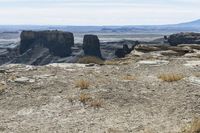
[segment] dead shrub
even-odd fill
[[[81,93],[79,97],[79,101],[84,104],[87,104],[85,103],[89,101],[93,98],[88,94]]]
[[[125,75],[127,76],[122,77],[122,80],[131,80],[129,81],[134,80],[136,79],[134,76],[130,75]]]
[[[178,81],[184,78],[184,76],[180,74],[170,73],[168,74],[162,74],[159,76],[159,80],[160,79],[167,82],[171,82]]]
[[[105,62],[101,59],[97,57],[91,56],[84,56],[86,57],[79,58],[78,63],[87,64],[93,63],[96,64],[103,65],[104,63]]]
[[[88,81],[84,80],[78,80],[80,81],[76,81],[76,87],[80,88],[81,89],[88,89],[90,84]]]
[[[103,103],[103,101],[101,100],[93,100],[92,102],[91,100],[90,106],[97,109],[102,107]]]
[[[200,119],[198,118],[193,118],[195,119],[191,122],[192,123],[185,127],[185,129],[181,132],[184,133],[200,133]]]

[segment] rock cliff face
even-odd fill
[[[87,56],[95,56],[101,58],[102,58],[102,55],[100,49],[100,42],[97,36],[95,35],[85,35],[84,37],[83,46],[84,54]]]
[[[174,34],[169,36],[168,41],[170,44],[170,45],[175,46],[179,44],[200,44],[200,33],[177,33],[179,34]]]
[[[49,49],[50,53],[55,56],[64,57],[66,57],[70,55],[71,53],[71,48],[74,44],[74,38],[73,34],[69,32],[55,31],[23,31],[21,34],[20,38],[21,38],[20,50],[20,54],[22,54],[26,52],[28,50],[35,47],[36,46],[38,46]]]

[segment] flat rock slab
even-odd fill
[[[86,65],[84,64],[77,64],[63,63],[55,63],[51,64],[45,66],[57,67],[64,68],[68,68],[81,67],[86,67]]]
[[[200,87],[200,78],[198,77],[194,77],[192,76],[186,79],[191,83],[195,85],[199,85]]]
[[[34,83],[35,81],[36,80],[25,77],[21,77],[14,80],[16,83]]]
[[[164,65],[169,63],[169,61],[163,60],[145,60],[137,62],[140,64],[149,65],[157,66]]]
[[[187,61],[185,65],[184,63],[184,66],[191,67],[199,67],[200,65],[200,61]]]

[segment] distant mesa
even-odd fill
[[[98,38],[98,36],[94,35],[85,35],[84,38],[83,42],[83,46],[84,54],[87,56],[94,56],[100,58],[102,58],[102,56],[100,48],[100,42]]]
[[[28,50],[33,48],[37,46],[43,47],[49,49],[49,51],[52,55],[61,57],[65,57],[70,56],[72,52],[71,49],[71,48],[74,44],[74,38],[73,34],[69,32],[55,31],[24,31],[21,33],[20,54],[26,53],[25,52]]]
[[[0,49],[0,64],[11,63],[19,63],[33,65],[45,65],[51,63],[61,63],[65,62],[70,63],[74,63],[78,62],[78,60],[84,56],[88,57],[97,57],[101,59],[112,59],[117,57],[122,58],[126,57],[128,54],[133,53],[137,55],[139,51],[141,53],[155,52],[159,53],[164,56],[178,56],[197,52],[193,49],[199,50],[200,44],[200,33],[195,33],[189,32],[173,34],[169,36],[164,36],[164,38],[161,38],[147,42],[140,40],[141,41],[126,40],[110,42],[105,42],[101,43],[97,35],[88,34],[84,36],[83,43],[74,43],[74,37],[73,33],[61,31],[54,30],[52,31],[22,31],[20,37],[21,38],[20,45],[17,45],[17,47],[8,49],[9,48]]]
[[[170,45],[175,46],[179,45],[180,44],[200,44],[200,33],[180,33],[176,34],[173,34],[168,37],[168,41]]]

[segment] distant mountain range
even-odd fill
[[[111,28],[107,27],[102,29],[103,31],[112,32],[138,32],[145,33],[143,32],[152,33],[167,33],[184,32],[200,32],[200,19],[198,20],[197,20],[189,22],[176,24],[162,25],[148,25],[132,26],[124,26]]]
[[[49,25],[50,26],[44,25],[2,25],[0,27],[0,32],[19,32],[23,30],[59,30],[75,32],[108,32],[108,33],[112,32],[116,33],[127,32],[133,33],[131,32],[138,33],[166,33],[185,32],[200,32],[200,19],[198,20],[197,20],[189,22],[176,24],[162,25],[141,25],[137,26],[132,25],[128,26],[58,26],[60,25],[55,26]]]
[[[187,27],[195,27],[196,29],[196,27],[200,28],[200,19],[190,22],[186,22],[186,23],[175,24],[174,26]]]

